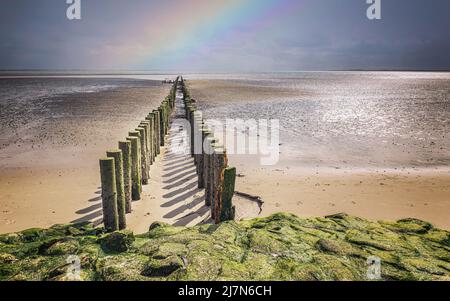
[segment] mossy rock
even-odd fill
[[[184,263],[181,257],[176,255],[172,255],[161,259],[153,259],[149,261],[146,265],[144,269],[141,273],[143,276],[150,277],[167,277],[176,271],[184,268]]]
[[[319,239],[316,244],[316,248],[320,251],[326,253],[339,255],[344,256],[363,256],[362,251],[354,247],[350,244],[344,241],[337,240],[323,239]]]
[[[433,228],[429,223],[413,219],[405,219],[395,222],[374,222],[343,214],[314,218],[299,218],[292,214],[280,213],[272,216],[239,222],[230,221],[217,225],[206,224],[193,227],[176,227],[161,223],[154,223],[148,232],[135,237],[131,231],[120,231],[104,234],[103,228],[95,228],[90,224],[70,224],[56,225],[47,229],[31,229],[14,234],[0,235],[0,280],[67,280],[67,262],[69,254],[76,254],[80,260],[82,280],[137,280],[141,281],[168,280],[367,280],[368,257],[377,256],[381,263],[381,280],[450,280],[450,260],[449,231]]]
[[[433,227],[430,223],[420,220],[412,218],[411,218],[399,220],[398,221],[394,223],[390,222],[383,222],[383,226],[384,225],[391,230],[395,232],[403,233],[420,234],[424,234],[429,233],[427,232],[434,228]]]
[[[150,225],[149,230],[150,231],[157,228],[164,227],[170,227],[170,225],[166,223],[157,221],[155,222],[154,222]]]
[[[118,231],[106,234],[98,240],[102,248],[106,252],[126,252],[130,247],[135,239],[132,231],[125,230]]]
[[[0,235],[0,243],[8,244],[12,244],[19,243],[21,242],[21,238],[19,234],[15,233],[8,233],[10,234],[6,234]]]
[[[69,238],[64,238],[51,241],[42,244],[39,250],[39,253],[45,255],[63,255],[67,254],[68,255],[77,253],[80,247],[80,243],[76,239],[68,237]]]
[[[45,230],[44,229],[36,228],[32,228],[23,231],[19,233],[21,241],[26,243],[29,242],[34,242],[43,239],[45,234]]]
[[[139,281],[146,280],[146,277],[142,275],[147,265],[148,257],[142,255],[134,254],[129,254],[125,253],[123,254],[112,255],[100,258],[97,262],[95,268],[97,275],[97,280],[112,281]]]

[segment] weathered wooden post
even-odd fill
[[[154,118],[152,113],[149,113],[146,119],[149,123],[149,129],[150,151],[151,163],[152,165],[155,160],[155,153],[154,136],[154,131],[155,133],[153,118]]]
[[[192,105],[188,103],[190,102],[185,101],[185,117],[190,123],[190,113],[192,106]]]
[[[137,127],[135,130],[139,133],[140,144],[141,156],[141,160],[142,178],[142,182],[143,186],[148,184],[149,176],[148,164],[146,150],[146,146],[145,139],[146,141],[145,133],[145,129],[141,127]]]
[[[213,157],[212,186],[211,191],[212,189],[212,193],[211,204],[212,202],[211,210],[211,214],[212,218],[216,220],[220,219],[220,212],[222,192],[221,191],[222,188],[223,172],[227,164],[227,158],[225,150],[223,146],[219,145],[215,145],[214,150]]]
[[[129,141],[119,141],[118,145],[120,150],[122,151],[123,163],[123,173],[124,183],[125,205],[125,212],[127,213],[131,213],[132,208],[131,207],[131,186],[132,188],[131,181],[131,142]]]
[[[159,120],[160,126],[159,124],[160,136],[160,145],[163,146],[165,145],[165,135],[164,131],[165,133],[164,127],[165,129],[165,120],[162,106],[161,105],[158,109],[159,113]]]
[[[162,104],[164,119],[164,133],[166,136],[168,132],[169,118],[169,113],[170,115],[168,104],[167,98],[166,100],[164,100]]]
[[[140,195],[142,191],[142,187],[141,168],[140,158],[141,156],[139,134],[138,132],[130,132],[130,137],[125,138],[131,143],[131,168],[132,190],[132,200],[140,200]],[[133,137],[132,135],[137,135]]]
[[[115,231],[119,229],[118,217],[117,204],[117,190],[115,174],[115,165],[114,158],[103,158],[99,160],[100,166],[102,198],[103,218],[104,227],[109,231]]]
[[[205,179],[204,175],[205,171],[205,142],[208,135],[210,133],[208,129],[202,127],[201,132],[201,141],[202,141],[201,145],[201,149],[200,153],[198,157],[198,161],[199,161],[197,170],[198,174],[198,188],[200,189],[205,188]]]
[[[155,110],[153,111],[155,118],[155,123],[156,145],[156,154],[159,155],[160,153],[161,139],[160,120],[160,115],[159,110]]]
[[[207,159],[205,160],[207,163],[207,172],[205,176],[206,181],[205,182],[205,203],[208,207],[213,205],[212,201],[213,201],[213,192],[212,188],[213,182],[213,177],[214,159],[213,161],[214,155],[214,144],[218,142],[218,140],[214,138],[212,133],[210,138],[209,136],[206,143],[207,145],[207,151],[205,150],[206,155],[207,153]]]
[[[209,165],[210,155],[210,145],[209,145],[211,137],[212,137],[212,133],[208,131],[208,132],[205,139],[204,146],[203,165],[204,164],[203,178],[205,190],[205,204],[206,206],[210,206],[210,202],[208,193],[209,189],[209,169],[210,163]]]
[[[115,170],[116,189],[117,195],[117,210],[118,216],[119,230],[126,229],[126,217],[125,198],[124,183],[123,166],[123,162],[122,151],[118,149],[106,151],[107,157],[114,158]]]
[[[193,158],[195,154],[194,154],[195,136],[195,119],[194,114],[195,116],[195,110],[193,107],[189,107],[189,119],[191,127],[191,136],[190,141],[191,155]]]
[[[236,167],[228,167],[224,169],[223,182],[222,199],[220,211],[219,222],[230,220],[234,220],[235,216],[235,207],[232,203],[232,199],[234,194],[235,187],[236,171]]]
[[[139,127],[143,127],[145,131],[145,136],[146,152],[147,156],[146,157],[149,171],[150,171],[150,167],[152,164],[151,152],[150,139],[150,122],[146,120],[147,121],[142,121],[139,126]]]
[[[194,111],[193,125],[193,129],[194,133],[193,138],[193,146],[194,162],[196,166],[197,172],[198,175],[198,170],[199,152],[200,154],[199,146],[202,140],[201,133],[202,125],[202,121],[198,111]]]

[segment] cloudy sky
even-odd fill
[[[269,71],[359,69],[416,69],[450,70],[450,0],[382,0],[382,19],[374,21],[366,18],[367,0],[116,0],[81,0],[81,20],[68,20],[66,16],[67,0],[0,0],[0,69],[116,69],[212,71]]]

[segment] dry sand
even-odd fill
[[[306,169],[302,170],[288,167],[280,167],[275,169],[242,167],[236,160],[231,160],[243,177],[237,179],[236,190],[254,195],[260,196],[264,202],[262,213],[263,216],[282,211],[291,212],[303,217],[327,215],[342,212],[374,220],[395,220],[403,218],[412,217],[432,222],[436,226],[441,228],[450,229],[450,220],[449,216],[450,204],[450,171],[415,170],[376,172],[369,171],[345,170],[334,171],[330,169]]]

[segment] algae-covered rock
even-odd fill
[[[113,281],[131,281],[146,280],[146,277],[140,274],[145,270],[148,260],[149,259],[145,256],[134,254],[128,254],[122,253],[120,254],[103,257],[98,260],[95,268],[97,273],[98,280]]]
[[[100,244],[104,251],[109,252],[123,252],[127,251],[135,239],[133,234],[134,233],[128,230],[121,230],[104,235],[103,237],[99,239]]]
[[[309,218],[300,218],[292,214],[279,213],[271,216],[238,222],[230,221],[217,225],[205,224],[193,227],[176,227],[163,223],[153,223],[147,233],[134,236],[132,232],[126,230],[105,234],[102,228],[95,228],[90,224],[76,224],[56,225],[47,229],[30,229],[14,234],[0,234],[0,280],[52,280],[63,281],[72,279],[70,272],[74,263],[79,267],[79,280],[103,280],[107,281],[128,280],[150,281],[159,280],[450,280],[450,232],[435,228],[429,223],[415,219],[403,219],[396,222],[375,222],[341,213],[325,217]],[[369,265],[380,263],[379,274],[368,278]]]
[[[141,274],[145,276],[152,277],[166,277],[170,275],[174,272],[183,268],[184,268],[184,264],[182,258],[175,255],[171,255],[162,259],[154,259],[148,262]]]
[[[169,224],[162,222],[157,221],[155,222],[154,222],[150,225],[149,230],[150,231],[159,227],[166,227],[170,226]]]
[[[42,244],[39,251],[41,254],[48,255],[57,255],[72,254],[76,254],[80,246],[80,245],[77,239],[66,237],[68,238],[64,238],[56,240],[52,240],[48,242]]]

